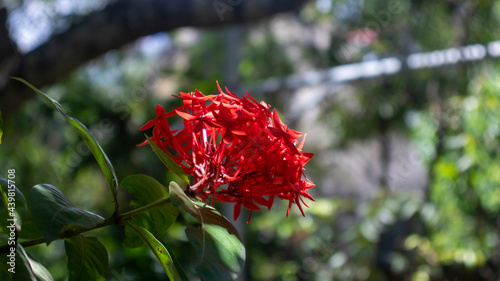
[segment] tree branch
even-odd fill
[[[226,1],[216,0],[212,1],[200,0],[120,0],[109,5],[102,10],[88,15],[62,33],[54,35],[43,44],[34,50],[22,56],[16,68],[7,75],[23,78],[39,88],[54,83],[67,75],[83,64],[109,51],[120,47],[141,37],[160,32],[165,32],[181,27],[206,27],[210,28],[262,19],[278,13],[295,10],[301,7],[308,0],[254,0],[250,1],[238,0]],[[15,81],[8,81],[5,86],[0,85],[0,108],[6,118],[25,102],[33,97],[34,93]],[[0,44],[8,44],[2,41]]]

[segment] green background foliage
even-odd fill
[[[304,218],[295,210],[285,219],[286,203],[277,202],[271,211],[254,212],[249,225],[243,213],[237,224],[246,248],[245,280],[497,280],[500,276],[498,228],[500,169],[500,110],[500,64],[496,58],[420,70],[405,69],[397,74],[349,82],[342,85],[327,83],[261,92],[258,86],[262,79],[275,78],[367,60],[392,56],[403,58],[412,53],[491,42],[499,38],[500,5],[497,1],[331,1],[310,1],[299,13],[282,15],[237,27],[238,38],[231,37],[232,29],[207,30],[183,29],[153,36],[145,40],[108,53],[44,90],[89,128],[114,166],[116,178],[123,179],[116,198],[124,212],[153,202],[154,196],[167,196],[170,181],[181,183],[184,176],[167,171],[150,147],[135,147],[145,139],[138,128],[153,117],[157,102],[168,110],[180,104],[169,95],[197,89],[208,95],[216,92],[216,80],[241,94],[246,91],[278,109],[292,129],[308,132],[305,150],[317,154],[306,167],[306,173],[317,185]],[[16,169],[17,188],[27,195],[37,183],[56,185],[77,208],[106,216],[115,211],[107,185],[114,186],[111,174],[103,175],[91,152],[70,126],[38,97],[30,101],[12,116],[4,120],[2,143],[0,147],[0,175],[5,177],[8,169]],[[120,280],[126,275],[131,280],[165,280],[164,266],[182,265],[187,279],[197,276],[199,249],[195,248],[201,229],[195,220],[199,204],[193,203],[187,222],[192,223],[186,235],[184,217],[163,209],[151,211],[130,221],[144,236],[134,236],[130,227],[114,226],[91,232],[109,252],[108,280]],[[400,173],[385,177],[369,177],[370,187],[364,186],[357,191],[341,192],[339,182],[364,178],[369,171],[353,169],[353,173],[329,180],[334,172],[350,165],[351,158],[335,166],[328,161],[331,152],[346,152],[355,144],[379,143],[392,133],[403,136],[417,152],[403,151],[402,157],[418,157],[418,165],[399,161],[396,154],[392,163]],[[42,263],[56,280],[64,280],[68,274],[63,242],[55,241],[48,247],[40,245],[24,249],[32,258]],[[173,259],[160,263],[139,238],[149,245],[156,243],[146,232],[155,235]],[[28,213],[22,224],[21,238],[28,239],[39,237],[33,215]],[[379,168],[389,164],[378,153],[353,161],[357,168],[376,158]],[[144,198],[135,193],[136,188],[145,188],[134,178],[147,176],[152,193]],[[302,102],[295,97],[306,94],[306,102],[323,97],[298,114],[291,114],[293,107]],[[419,188],[409,189],[401,177],[419,174]],[[232,206],[214,205],[229,217]],[[212,225],[203,231],[218,232],[216,218]],[[230,267],[241,267],[240,261],[229,260]],[[55,14],[49,20],[54,23],[64,16]],[[159,51],[151,46],[155,39],[161,46]],[[237,83],[229,78],[237,73]],[[388,150],[397,146],[391,141]],[[125,240],[130,247],[121,247]]]

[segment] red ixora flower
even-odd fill
[[[226,88],[227,94],[223,92],[217,82],[220,94],[206,96],[197,90],[190,93],[180,93],[183,105],[167,113],[159,104],[156,109],[157,118],[147,122],[140,130],[146,130],[154,127],[151,139],[162,149],[172,157],[185,173],[194,176],[194,183],[189,188],[189,192],[205,200],[211,196],[211,204],[215,200],[222,202],[234,202],[234,220],[238,218],[242,205],[251,211],[260,210],[260,205],[270,209],[276,197],[289,201],[287,217],[292,205],[296,203],[303,216],[304,214],[301,204],[307,206],[303,198],[314,200],[307,191],[315,185],[305,177],[303,166],[313,157],[313,153],[301,152],[306,137],[302,133],[289,129],[280,119],[276,111],[269,111],[270,106],[263,102],[259,103],[247,93],[247,97],[241,98],[230,92]],[[173,131],[166,119],[175,115],[181,116],[184,128]]]

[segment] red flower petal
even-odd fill
[[[294,203],[304,215],[302,205],[307,206],[302,198],[313,199],[307,191],[315,185],[305,177],[303,167],[314,155],[302,152],[306,136],[299,142],[302,133],[289,129],[280,119],[276,110],[269,111],[270,106],[263,102],[259,103],[247,93],[247,97],[240,98],[226,88],[225,93],[217,82],[219,94],[205,96],[199,90],[189,93],[181,93],[177,97],[182,99],[183,105],[166,113],[163,107],[156,105],[156,118],[147,122],[140,130],[153,129],[152,140],[162,149],[188,174],[193,175],[194,183],[190,188],[194,194],[206,201],[208,197],[221,202],[235,202],[234,211],[234,219],[238,218],[241,211],[241,205],[250,210],[250,221],[253,211],[261,209],[259,205],[271,208],[276,197],[289,201],[287,217]],[[181,116],[184,127],[177,130],[172,130],[167,119],[175,115]]]
[[[233,213],[233,217],[235,221],[237,220],[240,214],[241,210],[241,202],[240,204],[239,202],[235,204]]]
[[[176,113],[182,118],[188,121],[192,121],[193,120],[198,118],[190,114],[180,111],[176,110]]]
[[[165,111],[163,107],[158,104],[156,108],[156,115],[159,117],[163,117],[163,116],[165,113]]]
[[[152,119],[154,120],[149,120],[146,124],[142,126],[139,130],[142,131],[149,129],[154,126],[157,122],[157,119]]]

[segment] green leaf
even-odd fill
[[[218,225],[226,229],[231,234],[235,235],[241,242],[241,238],[237,230],[232,223],[219,212],[214,208],[202,202],[196,201],[191,200],[182,190],[175,182],[170,182],[170,196],[172,201],[175,206],[181,206],[192,216],[198,221],[202,224],[211,224]]]
[[[136,199],[130,203],[134,208],[138,208],[154,202],[162,198],[168,197],[169,193],[167,188],[151,177],[144,175],[129,175],[121,182],[121,186],[131,193]],[[153,209],[145,212],[139,215],[134,217],[131,221],[134,225],[138,225],[150,230],[152,234],[158,237],[163,236],[174,221],[175,221],[179,213],[179,209],[171,204],[165,204]],[[134,233],[127,230],[127,238],[124,244],[129,247],[137,247],[143,245],[142,240],[137,239]]]
[[[43,236],[43,232],[39,229],[36,223],[31,215],[28,215],[26,219],[23,220],[22,225],[22,229],[19,234],[19,238],[22,239],[34,239]]]
[[[109,267],[108,253],[105,247],[99,242],[97,238],[79,235],[65,239],[65,248],[68,258],[68,262],[67,266],[69,274],[69,281],[87,281],[104,280],[107,275]]]
[[[104,219],[100,216],[81,209],[75,208],[69,200],[54,186],[47,184],[39,184],[32,188],[29,195],[30,201],[30,206],[33,218],[39,229],[41,229],[45,238],[47,245],[59,236],[64,226],[72,225],[84,228],[90,228],[103,221]]]
[[[13,79],[20,81],[42,96],[42,97],[46,102],[60,113],[68,121],[81,137],[87,145],[93,154],[106,178],[107,181],[115,203],[115,211],[118,212],[117,189],[118,181],[113,167],[107,156],[95,139],[89,129],[78,120],[70,115],[68,111],[63,108],[59,103],[36,88],[23,79],[14,77]]]
[[[19,243],[17,249],[15,253],[15,259],[11,261],[10,257],[6,256],[10,254],[10,252],[0,257],[0,267],[6,274],[0,274],[0,277],[4,277],[0,280],[6,280],[5,278],[8,278],[8,280],[17,281],[54,281],[49,271],[42,265],[30,257],[29,256],[24,249]]]
[[[28,280],[45,280],[49,281],[49,280],[53,281],[54,280],[51,275],[49,271],[42,265],[33,259],[29,257],[22,246],[18,244],[16,254],[19,259],[20,270],[19,274],[15,273],[13,277],[13,281],[17,280],[21,281]],[[28,279],[29,275],[36,279]],[[18,259],[16,257],[16,268],[18,263]]]
[[[14,187],[15,195],[14,197],[15,201],[15,208],[16,224],[20,230],[18,238],[27,239],[32,239],[37,238],[43,235],[39,228],[36,225],[28,209],[27,203],[25,198],[21,191],[16,187]],[[0,176],[0,196],[3,203],[1,205],[6,207],[0,207],[0,222],[6,222],[10,217],[10,212],[7,207],[8,205],[8,185],[8,180]],[[11,231],[4,224],[0,223],[0,233],[8,233]],[[6,244],[0,238],[0,245]]]
[[[158,240],[147,230],[143,227],[127,223],[126,227],[134,231],[146,244],[154,254],[167,274],[170,280],[174,281],[183,280],[188,280],[188,279],[183,270],[171,255],[165,246]]]
[[[23,218],[26,216],[27,212],[27,203],[25,198],[21,191],[20,191],[15,184],[10,184],[11,190],[13,189],[15,193],[14,197],[16,206],[15,205],[16,211]],[[9,184],[8,180],[0,176],[0,186],[2,187],[1,192],[7,197],[9,190]],[[0,208],[0,213],[1,213],[7,209],[4,208]],[[4,205],[9,206],[7,205],[6,205],[4,201]]]
[[[200,261],[197,270],[200,276],[201,280],[216,280],[220,281],[229,280],[234,280],[240,275],[243,270],[245,261],[245,249],[242,243],[236,236],[229,233],[224,227],[213,224],[204,224],[200,227],[188,226],[186,229],[186,234],[189,240],[196,250]]]
[[[0,199],[1,203],[0,212],[0,234],[8,234],[5,236],[0,238],[0,245],[6,244],[8,240],[7,240],[11,230],[9,227],[11,223],[15,224],[16,231],[19,232],[21,229],[22,224],[27,212],[27,205],[26,200],[24,196],[19,189],[15,186],[15,182],[11,181],[10,182],[6,179],[0,176]]]
[[[143,240],[131,229],[129,228],[125,228],[125,239],[123,243],[123,246],[129,248],[136,248],[143,247],[145,244]]]
[[[3,126],[3,121],[1,111],[0,112],[0,143],[1,145],[1,141],[3,134],[3,129],[4,131]]]
[[[188,184],[189,184],[189,179],[182,169],[168,154],[163,151],[146,135],[145,134],[146,139],[153,149],[155,153],[160,159],[164,164],[164,165],[178,176]]]
[[[188,215],[196,219],[199,223],[189,225],[186,229],[186,234],[190,242],[197,251],[200,262],[197,270],[202,280],[233,280],[237,278],[243,269],[245,261],[245,250],[240,237],[234,225],[215,209],[201,202],[193,201],[185,194],[175,182],[170,182],[170,196],[174,205],[181,207],[185,210]],[[186,218],[187,222],[192,219]]]
[[[11,274],[8,270],[9,266],[8,263],[7,265],[8,259],[5,255],[1,255],[0,258],[0,280],[4,281],[11,281],[12,279],[12,272]]]

